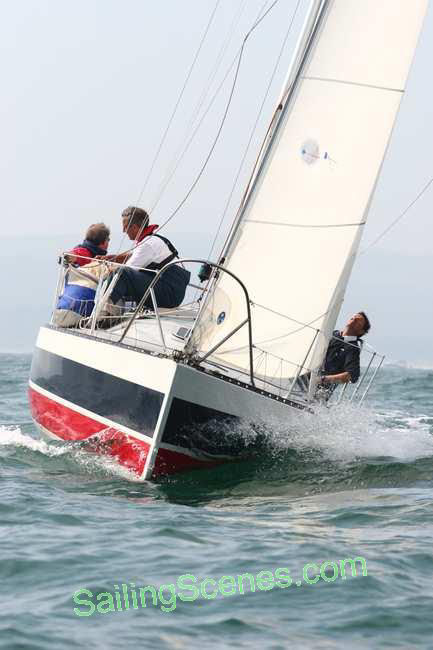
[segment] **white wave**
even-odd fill
[[[433,363],[430,361],[417,361],[395,360],[385,360],[384,367],[405,369],[414,370],[433,370]]]
[[[295,449],[300,451],[319,450],[326,459],[348,462],[360,458],[374,458],[389,457],[404,461],[411,461],[419,458],[433,456],[433,438],[427,416],[411,416],[398,412],[375,413],[368,409],[348,404],[329,409],[322,407],[313,414],[302,412],[297,415],[290,428],[273,425],[272,441],[276,446]]]
[[[0,426],[0,448],[5,447],[19,448],[42,454],[47,457],[53,458],[58,457],[67,456],[91,474],[95,473],[95,471],[104,473],[112,476],[130,481],[137,481],[137,477],[126,468],[118,464],[116,459],[105,456],[101,456],[76,447],[73,443],[51,443],[47,442],[42,439],[36,439],[29,435],[22,433],[21,428],[13,426]]]
[[[28,449],[35,452],[39,452],[47,456],[59,456],[68,452],[71,449],[66,445],[61,445],[61,446],[50,444],[42,440],[36,439],[26,434],[22,433],[20,428],[12,425],[10,426],[0,426],[0,447],[4,446],[19,447]]]

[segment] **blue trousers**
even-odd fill
[[[187,286],[190,280],[191,273],[179,266],[170,266],[162,275],[154,287],[154,290],[157,306],[164,308],[171,308],[179,306],[182,302],[185,296]],[[121,298],[134,301],[138,303],[142,298],[155,276],[153,272],[143,270],[143,271],[125,267],[120,272],[120,276],[111,294],[111,298],[114,303],[118,302]],[[148,308],[153,308],[150,294],[144,305]]]

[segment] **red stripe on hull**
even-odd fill
[[[81,441],[107,428],[105,424],[89,418],[41,394],[29,386],[29,398],[31,410],[34,419],[43,427],[61,439],[69,441]]]
[[[150,450],[150,444],[119,431],[114,428],[109,428],[95,438],[92,438],[85,446],[86,451],[88,451],[115,458],[118,463],[129,470],[135,473],[140,477],[143,473],[147,457]]]
[[[70,442],[82,442],[88,440],[83,449],[102,455],[113,457],[123,466],[141,476],[150,448],[149,443],[133,437],[77,412],[41,394],[29,387],[29,397],[32,414],[35,421],[48,431],[62,440]]]
[[[201,469],[213,467],[228,461],[215,460],[215,461],[200,460],[187,455],[160,447],[156,459],[152,476],[155,477],[163,475],[167,475],[196,469]]]

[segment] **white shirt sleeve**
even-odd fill
[[[126,266],[142,268],[146,268],[150,264],[154,262],[157,263],[162,261],[170,255],[170,251],[165,243],[159,238],[150,236],[145,239],[134,248],[131,256],[126,263]]]

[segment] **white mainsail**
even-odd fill
[[[283,385],[302,369],[315,371],[320,366],[340,309],[374,190],[402,97],[427,5],[427,0],[325,0],[312,3],[306,38],[304,33],[286,94],[287,100],[279,123],[265,153],[225,255],[225,267],[245,282],[251,301],[255,373]],[[246,318],[245,299],[239,286],[228,274],[222,273],[211,287],[191,337],[188,349],[204,354],[213,348]],[[248,329],[244,326],[213,352],[210,359],[249,373]]]

